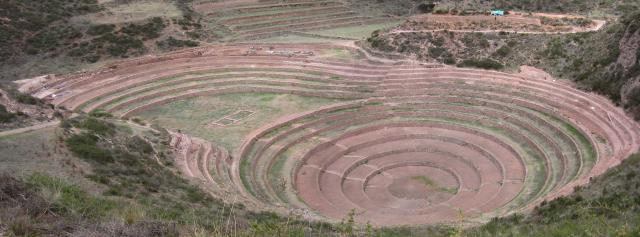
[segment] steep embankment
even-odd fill
[[[609,67],[613,69],[613,75],[619,75],[618,79],[624,82],[621,89],[621,96],[622,104],[627,108],[635,115],[636,119],[640,118],[640,12],[627,19],[626,27],[624,35],[620,42],[620,54],[616,62]]]

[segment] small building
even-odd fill
[[[497,9],[493,9],[495,10],[491,10],[491,16],[503,16],[505,15],[505,11],[503,10]]]

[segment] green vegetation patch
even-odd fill
[[[178,129],[192,135],[210,140],[231,150],[235,149],[251,131],[280,117],[294,113],[298,113],[325,105],[336,103],[340,100],[282,94],[266,93],[240,93],[215,96],[200,97],[171,103],[153,108],[138,115],[151,123],[156,123],[169,128]],[[251,111],[256,113],[229,126],[216,126],[211,124],[240,110]]]
[[[484,59],[468,59],[461,61],[463,62],[457,65],[460,67],[473,67],[491,70],[498,70],[503,69],[504,65],[498,61],[492,59],[486,58],[482,58]]]
[[[4,105],[0,105],[0,123],[7,123],[11,122],[15,119],[17,115],[8,111]]]
[[[308,33],[316,34],[324,36],[336,37],[340,37],[354,39],[363,39],[370,36],[372,32],[378,30],[391,28],[398,25],[403,21],[394,20],[390,20],[384,23],[372,24],[366,24],[357,26],[343,27],[314,31]]]
[[[455,187],[442,187],[440,186],[431,179],[429,177],[423,176],[413,176],[412,179],[417,181],[421,183],[430,188],[437,190],[437,191],[446,193],[453,194],[455,195],[458,191],[459,190]]]

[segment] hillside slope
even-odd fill
[[[617,22],[612,22],[599,31],[573,34],[553,35],[527,34],[516,34],[507,32],[489,33],[440,32],[411,32],[396,34],[385,32],[376,32],[367,40],[366,45],[376,50],[386,52],[396,52],[414,56],[419,60],[476,67],[514,71],[521,65],[530,65],[543,69],[556,77],[574,80],[585,89],[605,95],[626,108],[639,119],[640,89],[637,89],[640,72],[640,43],[640,11],[625,15]]]

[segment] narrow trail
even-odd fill
[[[0,132],[0,137],[4,137],[19,134],[25,133],[37,130],[55,126],[59,124],[61,122],[57,120],[53,121],[38,124],[26,127],[19,128]]]

